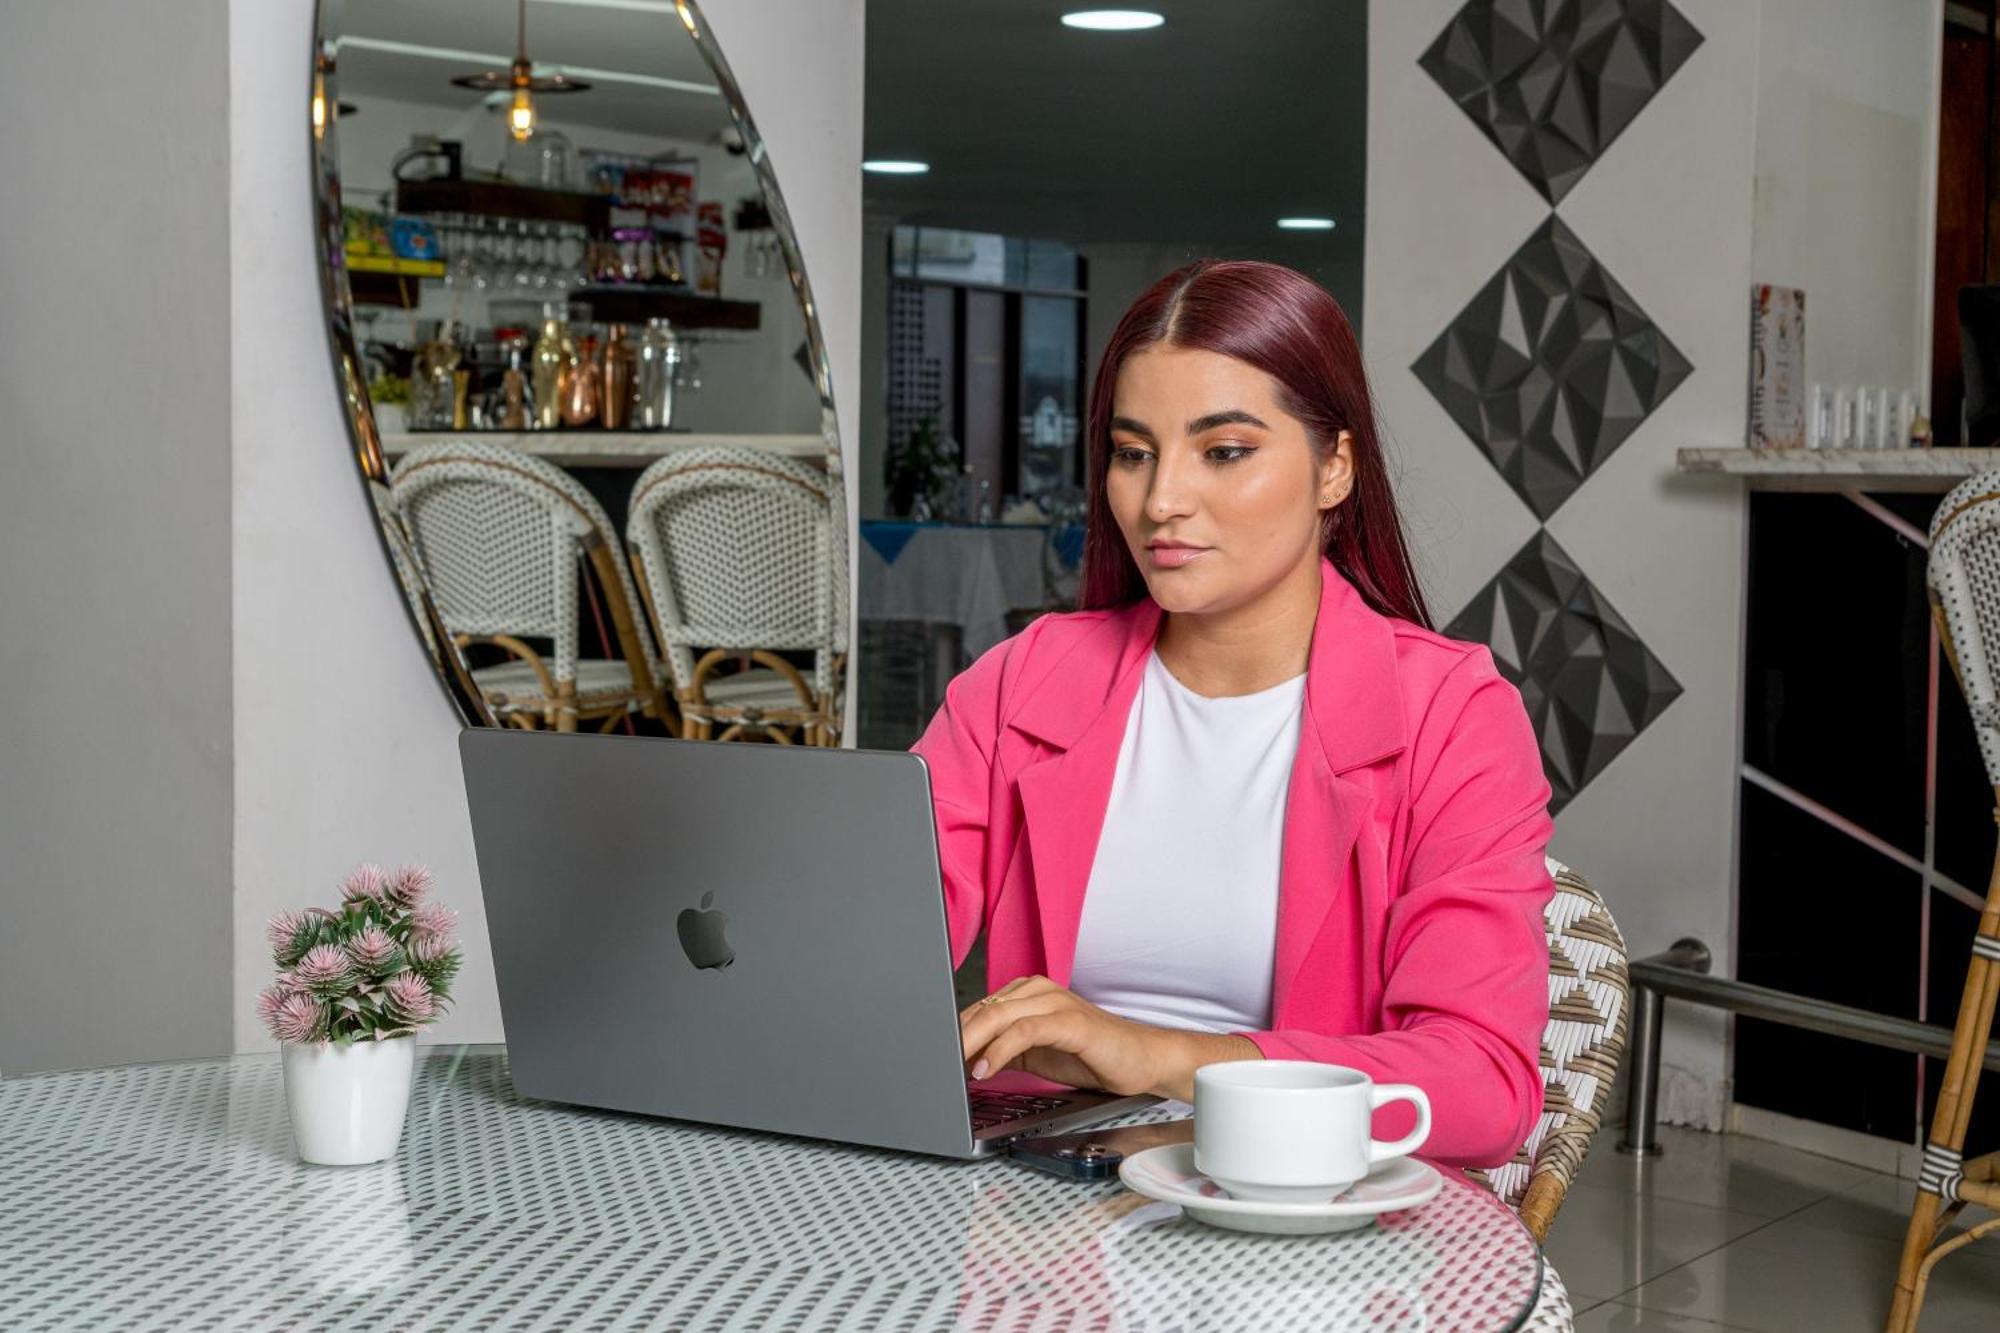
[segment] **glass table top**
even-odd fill
[[[0,1326],[10,1330],[92,1328],[453,1328],[1514,1329],[1530,1312],[1543,1279],[1539,1249],[1502,1201],[1453,1170],[1433,1202],[1355,1233],[1291,1237],[1216,1230],[1110,1182],[1079,1185],[999,1160],[958,1162],[536,1102],[514,1094],[501,1047],[423,1047],[402,1144],[394,1159],[366,1168],[306,1166],[294,1156],[276,1056],[15,1076],[0,1085]]]

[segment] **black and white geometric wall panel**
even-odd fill
[[[1551,813],[1557,812],[1653,722],[1683,690],[1666,668],[1544,528],[1529,541],[1443,631],[1452,638],[1487,643],[1502,674],[1517,686],[1540,740],[1545,772],[1552,788]]]
[[[1551,204],[1558,203],[1700,45],[1703,37],[1668,0],[1469,0],[1420,59],[1421,66]]]
[[[1564,223],[1553,214],[1453,320],[1411,369],[1540,519],[1546,519],[1599,467],[1691,372],[1690,363]]]

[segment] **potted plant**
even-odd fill
[[[916,426],[900,445],[892,443],[885,459],[885,478],[891,514],[926,518],[946,508],[960,476],[961,447],[953,440],[941,434],[936,416],[929,416]]]
[[[410,398],[410,383],[408,377],[384,374],[371,381],[368,386],[368,392],[377,429],[381,435],[403,434],[407,429],[407,411]]]
[[[297,1152],[307,1162],[342,1165],[380,1161],[395,1152],[409,1101],[416,1031],[443,1014],[461,961],[453,911],[427,899],[433,876],[424,866],[407,866],[393,873],[363,864],[344,879],[340,908],[281,913],[269,922],[269,937],[279,974],[258,998],[258,1013],[282,1048],[284,1083]]]

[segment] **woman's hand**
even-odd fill
[[[1006,1068],[1020,1069],[1051,1081],[1124,1095],[1145,1093],[1186,1099],[1192,1096],[1193,1071],[1198,1065],[1219,1060],[1259,1057],[1258,1048],[1245,1038],[1177,1031],[1139,1023],[1111,1014],[1041,976],[1021,977],[961,1011],[961,1041],[970,1076],[978,1080]]]

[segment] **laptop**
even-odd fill
[[[519,1093],[540,1099],[958,1158],[987,1157],[1013,1137],[1079,1128],[1155,1100],[1065,1088],[1011,1070],[971,1084],[963,1067],[928,771],[917,754],[475,728],[461,733],[460,751],[513,1080]]]

